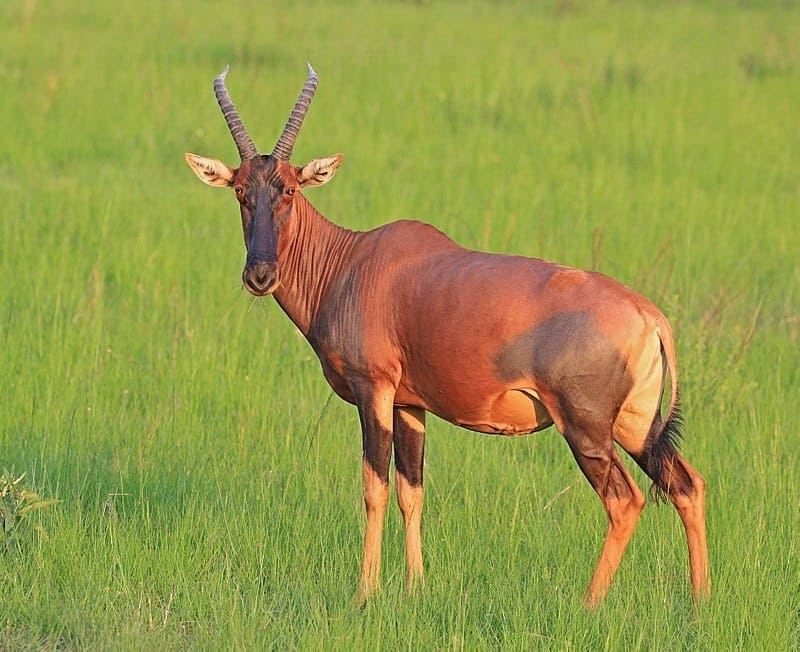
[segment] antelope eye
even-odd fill
[[[290,196],[294,194],[295,190],[296,189],[292,186],[291,186],[286,189],[285,193]]]

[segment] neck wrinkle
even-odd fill
[[[301,194],[295,208],[295,214],[290,219],[294,221],[284,251],[279,251],[279,259],[281,284],[274,294],[276,300],[284,311],[301,331],[306,336],[332,281],[338,278],[350,259],[348,252],[360,234],[332,223],[314,208]]]

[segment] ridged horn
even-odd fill
[[[215,79],[213,84],[216,97],[230,132],[238,149],[241,161],[244,161],[258,156],[258,152],[256,147],[243,124],[238,112],[230,98],[225,84],[225,80],[229,69],[229,64]]]
[[[289,162],[293,148],[304,118],[318,86],[318,76],[308,62],[308,77],[281,135],[272,152],[272,156],[283,161]]]

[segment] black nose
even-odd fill
[[[273,262],[260,262],[258,263],[248,264],[244,269],[242,276],[243,282],[248,291],[255,296],[263,296],[269,293],[275,289],[277,278],[277,265]]]

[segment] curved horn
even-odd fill
[[[228,93],[225,83],[225,79],[229,69],[229,65],[214,79],[214,91],[226,122],[239,152],[242,161],[258,156],[258,152],[256,147],[246,130],[236,109]]]
[[[292,151],[305,115],[316,91],[319,77],[308,62],[308,77],[282,133],[273,150],[272,154],[275,158],[288,162],[291,156]]]

